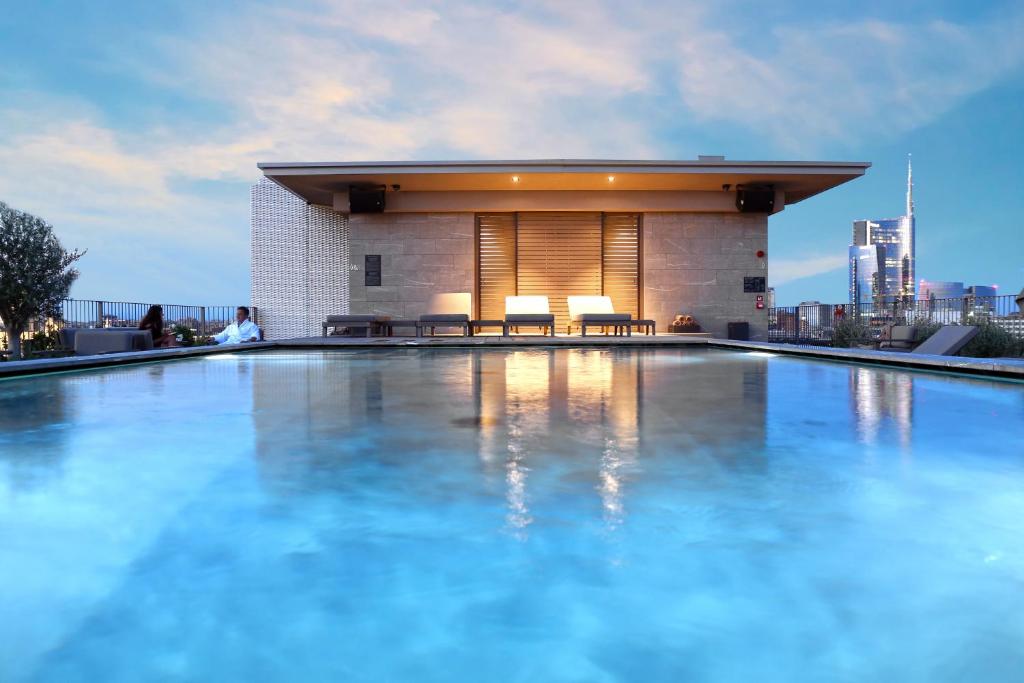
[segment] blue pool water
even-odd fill
[[[241,354],[0,382],[0,681],[1010,681],[1024,678],[1024,385],[708,349],[400,350]]]

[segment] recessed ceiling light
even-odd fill
[[[609,182],[613,182],[615,180],[615,176],[608,176],[608,180]]]
[[[512,176],[512,182],[514,183],[518,183],[520,179],[519,176]]]

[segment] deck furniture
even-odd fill
[[[361,331],[363,336],[370,336],[381,331],[388,320],[388,316],[383,316],[371,314],[353,314],[349,315],[329,315],[322,326],[324,337],[328,336],[328,329],[332,327],[337,335],[339,328],[346,328],[352,337],[356,331]]]
[[[636,328],[638,332],[643,330],[645,334],[652,336],[656,335],[656,321],[652,319],[635,319],[631,321],[631,325]]]
[[[945,325],[914,349],[913,353],[950,356],[955,355],[967,345],[979,332],[979,327],[964,325]]]
[[[472,304],[471,293],[445,293],[435,294],[431,296],[427,306],[427,313],[420,316],[419,320],[420,324],[419,334],[424,334],[427,329],[431,335],[435,335],[436,328],[459,328],[464,336],[470,336],[470,320],[472,313]]]
[[[422,323],[417,319],[390,319],[382,323],[382,331],[385,336],[394,336],[394,328],[414,328],[414,336],[418,337],[422,336]]]
[[[519,327],[537,327],[542,329],[545,335],[550,332],[550,336],[555,336],[554,315],[550,313],[548,298],[544,296],[506,296],[506,312],[503,327],[503,335],[508,337],[513,330],[518,333]]]
[[[588,326],[599,326],[606,332],[610,327],[615,335],[621,335],[624,331],[627,336],[631,336],[633,325],[631,315],[627,313],[615,313],[610,296],[567,296],[567,302],[569,311],[570,321],[567,327],[567,333],[571,334],[573,324],[579,327],[582,336],[586,336]]]
[[[915,326],[907,326],[897,325],[889,328],[889,333],[878,341],[878,350],[903,351],[909,351],[913,349],[919,332]]]
[[[100,328],[98,329],[80,329],[73,335],[74,351],[76,355],[94,355],[123,352],[153,350],[153,336],[148,330],[139,330],[128,328]]]

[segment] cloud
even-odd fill
[[[732,123],[768,133],[781,148],[805,153],[838,143],[850,149],[878,135],[892,137],[934,120],[968,97],[983,90],[1020,69],[1024,59],[1024,11],[972,25],[933,20],[916,23],[890,23],[874,20],[774,26],[765,45],[756,45],[721,31],[700,32],[680,40],[680,93],[683,103],[700,121]]]
[[[769,273],[772,286],[782,285],[796,280],[830,272],[847,267],[848,261],[845,255],[817,255],[794,259],[773,260],[770,264]]]
[[[735,7],[672,3],[536,2],[519,3],[318,1],[280,6],[252,2],[233,9],[208,6],[188,24],[98,48],[122,81],[163,96],[143,118],[127,120],[101,92],[75,96],[25,89],[30,70],[20,74],[18,91],[0,86],[0,197],[47,217],[81,246],[91,246],[95,267],[140,270],[102,255],[132,239],[180,254],[195,247],[229,253],[245,247],[248,206],[243,184],[258,178],[257,161],[557,157],[658,158],[677,156],[691,141],[660,134],[681,122],[690,128],[766,130],[777,153],[802,157],[822,149],[855,149],[866,139],[895,135],[923,124],[1020,69],[1024,55],[1022,11],[970,23],[933,20],[900,23],[869,19],[845,23],[816,19],[809,24],[757,16],[758,28],[738,22]],[[773,262],[773,275],[791,279],[838,268],[843,262],[817,257],[797,262]],[[172,292],[182,289],[178,274],[139,274],[158,279]],[[239,262],[225,277],[243,282],[245,265]],[[189,266],[198,278],[209,268]]]

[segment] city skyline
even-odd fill
[[[216,304],[249,300],[248,199],[259,161],[296,159],[695,158],[700,154],[724,154],[727,159],[830,159],[873,162],[866,176],[822,197],[791,206],[770,220],[768,279],[781,306],[809,299],[839,303],[847,300],[846,255],[851,219],[889,213],[907,150],[914,150],[917,212],[928,233],[917,243],[918,278],[993,283],[1009,294],[1024,285],[1019,159],[1024,147],[1024,45],[1024,8],[1009,1],[963,7],[953,2],[823,6],[810,17],[798,3],[779,3],[755,13],[731,6],[681,7],[668,3],[594,4],[584,13],[569,6],[437,5],[384,7],[356,2],[303,2],[284,9],[261,3],[184,2],[109,7],[87,3],[22,3],[0,16],[0,53],[9,67],[0,77],[0,127],[6,134],[0,153],[0,200],[49,220],[66,246],[87,249],[74,297]]]
[[[896,218],[854,220],[852,242],[849,248],[849,304],[854,305],[883,305],[914,300],[916,291],[916,266],[915,257],[916,229],[913,194],[914,185],[911,157],[908,153],[907,168],[907,183],[905,213]]]

